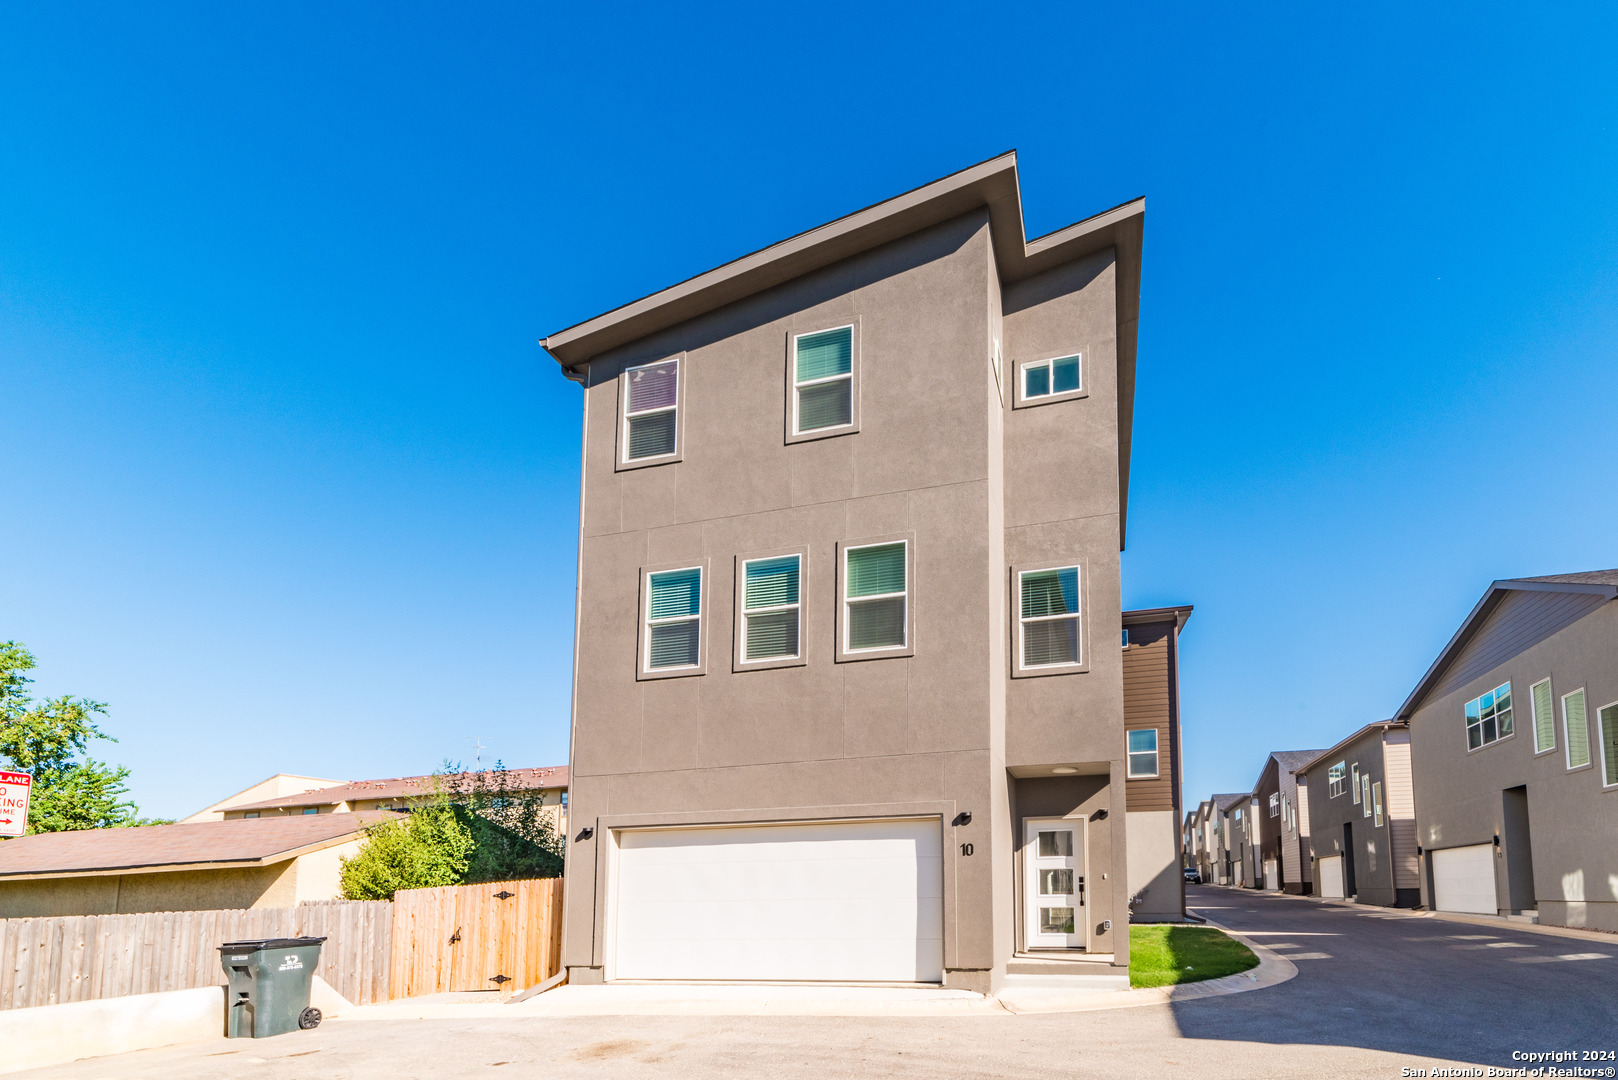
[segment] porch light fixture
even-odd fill
[[[1077,773],[1078,769],[1068,766],[1060,766],[1052,769],[1053,775],[1072,775]]]

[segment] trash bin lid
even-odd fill
[[[251,940],[225,943],[217,948],[222,952],[241,952],[272,949],[294,948],[320,944],[328,939],[325,937],[295,937]]]

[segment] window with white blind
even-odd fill
[[[1371,784],[1371,799],[1374,809],[1374,823],[1376,827],[1382,827],[1384,823],[1384,817],[1382,795],[1382,785],[1379,781]]]
[[[1018,365],[1018,405],[1035,404],[1082,395],[1084,391],[1082,372],[1082,354],[1073,354],[1023,362]]]
[[[791,554],[777,557],[744,560],[742,564],[742,636],[741,659],[747,663],[793,659],[801,656],[801,554]]]
[[[1154,728],[1127,731],[1127,778],[1156,778],[1159,774],[1158,731]]]
[[[643,645],[643,670],[650,673],[694,671],[702,666],[701,625],[703,614],[702,567],[688,567],[677,569],[646,573]]]
[[[1603,767],[1603,787],[1618,787],[1618,701],[1598,709],[1598,729]]]
[[[658,362],[626,368],[620,378],[622,385],[622,434],[621,461],[625,464],[652,463],[676,459],[679,448],[680,359],[672,358]]]
[[[1333,798],[1343,795],[1346,790],[1346,762],[1340,762],[1331,766],[1328,771],[1328,787],[1329,797]]]
[[[855,327],[851,325],[793,335],[789,368],[792,386],[790,431],[793,436],[840,432],[853,427],[856,416]]]
[[[861,654],[891,654],[909,647],[909,541],[898,541],[844,547],[841,580],[841,653],[850,656]]]
[[[1531,700],[1536,754],[1546,753],[1555,749],[1555,721],[1551,680],[1547,678],[1531,685]]]
[[[1017,570],[1018,634],[1017,660],[1020,669],[1076,668],[1083,663],[1079,568],[1075,566]]]
[[[1513,713],[1511,695],[1511,684],[1507,682],[1467,703],[1464,708],[1467,734],[1467,747],[1469,752],[1491,744],[1513,734]]]
[[[1584,768],[1591,764],[1586,698],[1584,688],[1562,695],[1562,705],[1564,733],[1566,745],[1566,763],[1569,770]]]

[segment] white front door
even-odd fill
[[[1025,824],[1024,863],[1025,873],[1026,946],[1030,948],[1082,948],[1086,946],[1087,922],[1084,901],[1084,819],[1026,819]]]
[[[1268,890],[1279,890],[1279,877],[1277,861],[1272,859],[1264,861],[1264,887]]]

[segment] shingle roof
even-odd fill
[[[1239,802],[1249,799],[1252,796],[1250,792],[1239,793],[1217,794],[1213,796],[1213,801],[1221,812],[1227,811]]]
[[[1271,756],[1275,758],[1283,769],[1289,772],[1296,772],[1298,768],[1306,764],[1325,752],[1324,748],[1311,750],[1281,751],[1273,752]]]
[[[1618,569],[1609,569],[1574,573],[1509,579],[1513,581],[1558,584],[1577,584],[1618,585]]]
[[[281,861],[301,851],[345,841],[371,823],[395,817],[389,811],[313,815],[75,831],[38,834],[0,842],[0,881],[12,876],[50,876],[103,871],[123,871],[195,864],[260,865]]]
[[[464,772],[454,777],[429,775],[358,781],[226,808],[229,812],[311,806],[327,806],[349,801],[420,797],[432,794],[436,784],[447,784],[472,775]],[[518,790],[554,789],[568,787],[569,772],[567,766],[509,769],[506,774],[509,782]]]

